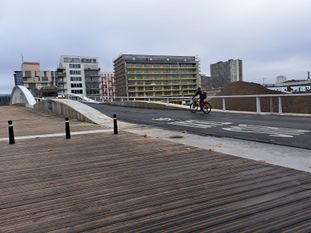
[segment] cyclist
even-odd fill
[[[200,87],[198,87],[192,99],[193,99],[197,96],[199,96],[200,102],[199,101],[200,107],[200,109],[201,111],[204,104],[204,100],[207,96],[206,97],[206,92],[202,91]]]

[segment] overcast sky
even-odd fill
[[[201,63],[201,73],[210,75],[209,64],[238,58],[243,60],[243,80],[261,83],[274,83],[276,75],[284,75],[289,78],[304,79],[311,68],[311,1],[307,0],[178,0],[23,0],[0,0],[0,93],[9,93],[14,85],[13,76],[14,70],[20,70],[22,53],[25,61],[32,61],[41,62],[41,70],[55,70],[58,64],[60,55],[68,55],[95,56],[99,58],[102,71],[113,71],[113,60],[122,53],[177,55],[190,55],[199,56]]]

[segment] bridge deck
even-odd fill
[[[29,109],[19,106],[0,106],[0,138],[8,137],[8,130],[7,128],[8,120],[13,120],[14,132],[15,136],[20,136],[35,135],[57,133],[64,133],[64,118],[54,115],[34,112],[33,110]],[[97,125],[92,124],[78,121],[70,119],[70,126],[72,131],[98,130],[103,128]]]
[[[311,231],[311,175],[307,173],[200,149],[123,132],[116,136],[111,133],[103,133],[73,136],[69,141],[62,137],[33,139],[17,141],[16,145],[9,145],[5,142],[0,142],[1,151],[0,160],[0,232],[128,232],[161,231],[180,232],[199,231],[226,232],[235,230],[244,232],[288,230],[292,232]]]

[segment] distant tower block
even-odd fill
[[[276,83],[282,83],[286,81],[287,80],[286,76],[282,75],[278,75],[276,78]]]

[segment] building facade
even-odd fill
[[[10,104],[11,96],[10,94],[0,94],[0,105],[9,105]]]
[[[100,82],[99,73],[100,69],[99,67],[98,58],[94,57],[74,56],[67,56],[63,55],[65,56],[61,56],[59,66],[57,70],[58,72],[57,85],[60,89],[60,93],[64,95],[69,94],[77,94],[83,96],[99,96],[100,88],[99,89]]]
[[[282,83],[286,81],[287,80],[286,76],[282,75],[278,75],[276,78],[276,83],[279,84],[277,83]]]
[[[23,85],[23,72],[21,71],[14,71],[13,77],[14,75],[14,81],[15,85]]]
[[[100,74],[101,80],[100,90],[100,94],[103,98],[105,100],[109,101],[114,99],[116,95],[115,90],[115,82],[114,73],[112,72],[104,72]]]
[[[242,60],[236,59],[235,60],[231,59],[223,63],[222,61],[210,65],[211,77],[212,82],[218,86],[214,88],[222,88],[232,82],[239,81],[243,81],[243,75]]]
[[[22,70],[20,71],[15,71],[14,75],[15,85],[23,85],[35,96],[40,97],[49,95],[49,93],[57,93],[56,88],[56,72],[54,71],[41,71],[40,68],[40,63],[36,62],[23,62],[21,66]]]
[[[289,80],[284,82],[273,84],[268,84],[264,85],[265,87],[269,89],[278,91],[296,93],[300,93],[311,92],[311,81],[310,79],[307,79],[303,80]]]
[[[169,97],[192,96],[196,90],[197,86],[199,67],[199,61],[193,56],[175,56],[145,55],[123,54],[114,60],[114,67],[116,91],[116,96],[139,97]]]

